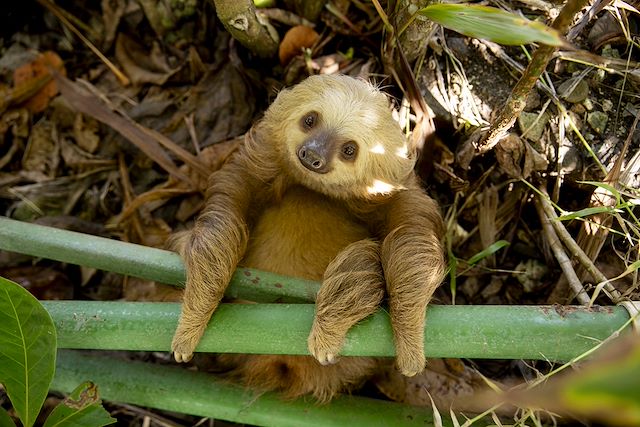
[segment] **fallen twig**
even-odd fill
[[[604,287],[610,297],[614,303],[620,302],[621,298],[620,294],[611,284],[601,271],[595,265],[591,259],[576,242],[561,222],[548,200],[548,195],[543,186],[540,190],[545,197],[538,197],[540,205],[545,213],[546,217],[553,227],[557,236],[579,262],[582,267],[597,281],[601,283],[605,283]]]
[[[581,304],[586,305],[590,304],[590,299],[583,287],[572,265],[571,260],[567,255],[551,223],[552,221],[545,213],[543,206],[542,197],[537,197],[535,203],[536,209],[538,213],[543,229],[544,234],[571,288],[574,292],[576,298]]]

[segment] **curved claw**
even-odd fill
[[[426,363],[424,356],[418,352],[418,354],[398,354],[396,360],[396,364],[399,370],[403,375],[408,377],[412,377],[420,373],[424,370]]]
[[[192,359],[193,355],[193,353],[184,353],[174,352],[174,357],[177,363],[184,363],[188,362]]]
[[[330,337],[325,334],[320,333],[318,329],[314,327],[308,338],[308,348],[310,353],[320,364],[325,366],[337,363],[339,358],[338,355],[342,346],[343,337]]]

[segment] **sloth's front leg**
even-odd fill
[[[387,205],[385,223],[386,235],[381,246],[381,258],[389,301],[389,307],[396,348],[396,363],[401,373],[407,376],[412,376],[422,371],[425,365],[424,346],[424,332],[426,308],[434,292],[443,280],[446,268],[443,245],[444,225],[437,204],[419,188],[405,190],[395,195]]]
[[[353,325],[376,311],[384,297],[384,282],[380,259],[380,244],[371,240],[360,240],[348,246],[330,263],[325,272],[322,284],[316,300],[316,312],[311,332],[308,338],[308,348],[311,354],[323,365],[335,363],[344,341],[347,332]]]
[[[234,271],[245,252],[248,239],[247,214],[252,198],[258,184],[255,178],[249,175],[241,158],[236,158],[211,176],[207,204],[180,249],[186,267],[186,286],[183,296],[182,311],[172,343],[172,349],[176,361],[181,362],[189,361],[206,328],[212,314],[219,304]]]

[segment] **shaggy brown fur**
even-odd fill
[[[310,356],[226,356],[239,362],[237,371],[248,384],[257,388],[281,390],[290,397],[311,393],[323,401],[363,381],[376,367],[371,358],[338,358],[347,332],[353,325],[375,311],[387,293],[397,353],[397,366],[404,375],[412,376],[424,369],[424,336],[425,308],[446,271],[442,243],[444,228],[437,204],[422,191],[413,172],[415,159],[400,128],[391,116],[386,96],[365,82],[344,76],[315,76],[294,87],[281,92],[264,117],[247,136],[245,143],[223,168],[211,176],[206,206],[191,232],[186,235],[181,250],[188,273],[182,312],[172,345],[176,361],[188,361],[221,299],[232,273],[238,264],[287,275],[323,281],[316,303],[316,315],[308,341]]]

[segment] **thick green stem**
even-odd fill
[[[138,405],[255,425],[274,426],[388,426],[433,426],[431,409],[415,407],[374,399],[351,396],[340,396],[327,405],[312,404],[305,400],[284,401],[273,393],[258,394],[210,375],[170,366],[128,361],[119,358],[91,356],[71,351],[59,351],[57,365],[52,389],[68,393],[80,383],[89,379],[97,384],[101,398],[118,402],[126,402]]]
[[[584,307],[534,306],[430,306],[427,312],[425,353],[429,357],[527,359],[567,361],[583,353],[612,334],[629,320],[629,315],[623,307],[597,307],[590,309]],[[59,348],[69,348],[168,351],[179,314],[179,304],[172,303],[91,302],[83,301],[45,301],[44,305],[51,315],[57,327]],[[306,304],[222,304],[213,315],[211,324],[196,351],[224,353],[307,354],[307,340],[314,314],[314,306]],[[392,333],[387,313],[381,310],[354,327],[349,333],[341,354],[347,356],[391,356],[395,355]]]
[[[498,358],[568,360],[591,348],[597,340],[604,340],[628,320],[628,314],[620,307],[601,308],[491,306],[433,306],[428,309],[425,353],[430,357]],[[60,347],[79,348],[168,351],[179,313],[179,305],[168,303],[126,303],[77,301],[59,302],[50,301],[44,303],[57,324]],[[184,281],[184,270],[178,254],[93,236],[0,218],[0,249],[7,250],[79,264],[163,282],[178,283]],[[198,351],[286,354],[307,354],[306,342],[314,312],[313,305],[223,305],[214,313],[212,324],[199,346]],[[236,273],[227,295],[267,302],[312,300],[318,288],[318,283],[288,278],[254,270],[242,269]],[[355,327],[349,334],[342,355],[392,356],[394,352],[392,335],[387,314],[381,310]]]
[[[185,269],[178,254],[167,251],[65,230],[13,220],[0,216],[0,249],[90,267],[169,284],[183,286],[185,279]],[[235,274],[227,290],[226,295],[233,298],[241,298],[259,302],[294,302],[313,301],[320,285],[314,282],[290,278],[251,269],[241,268]]]

